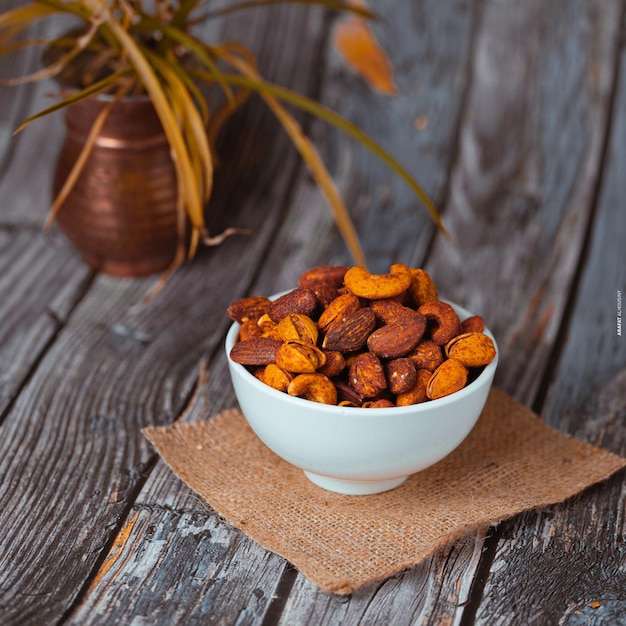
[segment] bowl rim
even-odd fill
[[[493,334],[486,325],[483,332],[489,336],[494,343],[496,354],[494,358],[473,381],[462,389],[447,396],[421,403],[404,406],[369,408],[333,405],[314,402],[300,397],[290,395],[275,389],[259,380],[242,365],[230,359],[230,351],[235,342],[240,325],[237,321],[229,325],[224,344],[228,365],[243,376],[253,387],[275,399],[302,407],[307,407],[331,414],[355,414],[360,413],[365,416],[379,416],[383,414],[387,416],[426,413],[433,409],[456,403],[476,391],[477,386],[487,384],[493,378],[499,359],[499,347]],[[462,306],[446,298],[438,299],[460,310],[465,317],[474,315]],[[272,295],[268,299],[273,300],[293,290],[289,289]]]

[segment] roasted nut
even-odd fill
[[[239,340],[243,340],[262,336],[262,329],[258,325],[257,320],[250,319],[241,323],[239,331]]]
[[[403,305],[396,299],[386,299],[372,300],[369,305],[374,312],[378,321],[382,324],[389,324],[402,321],[402,320],[415,315],[415,310]]]
[[[337,351],[323,350],[326,357],[326,363],[316,370],[330,378],[333,378],[337,376],[343,371],[346,366],[346,361],[341,352]]]
[[[279,335],[282,340],[286,342],[293,341],[301,341],[306,343],[317,344],[319,333],[317,325],[310,317],[300,314],[292,313],[283,318],[278,324],[277,329]]]
[[[337,405],[337,391],[333,383],[325,376],[319,373],[305,373],[297,376],[290,382],[287,391],[289,395],[299,397],[319,403]]]
[[[361,406],[365,400],[365,398],[345,381],[340,378],[338,379],[334,379],[333,381],[337,390],[339,402],[340,406]]]
[[[299,288],[309,288],[313,289],[320,284],[326,284],[339,289],[343,284],[344,276],[348,268],[344,266],[338,266],[329,265],[325,266],[321,266],[309,269],[300,275],[298,282]]]
[[[454,358],[449,358],[442,363],[432,374],[426,389],[428,398],[432,400],[440,398],[451,394],[463,388],[467,381],[468,372],[466,367],[458,360]]]
[[[360,266],[351,267],[344,275],[344,285],[350,292],[360,297],[371,299],[389,298],[400,294],[407,290],[411,282],[411,273],[408,267],[402,263],[398,263],[391,266],[389,274],[372,274],[364,268]]]
[[[385,366],[386,375],[389,391],[394,394],[398,394],[405,393],[411,389],[415,384],[417,380],[417,371],[411,359],[405,357],[398,358],[388,362]]]
[[[282,344],[280,340],[264,337],[255,337],[236,342],[230,352],[230,358],[237,363],[244,365],[266,365],[275,362],[277,353]]]
[[[494,342],[485,334],[483,318],[475,314],[461,322],[452,306],[439,300],[435,285],[426,271],[399,263],[391,266],[388,274],[373,275],[363,267],[323,266],[312,268],[300,276],[297,288],[272,302],[264,297],[243,298],[232,303],[228,311],[230,317],[240,323],[239,340],[231,352],[231,358],[247,367],[254,376],[276,389],[325,403],[330,399],[328,384],[333,387],[336,403],[342,406],[370,407],[404,406],[442,397],[459,390],[473,380],[496,355]]]
[[[329,350],[336,350],[342,352],[353,352],[363,347],[366,343],[376,324],[376,320],[374,312],[368,307],[363,307],[343,319],[337,321],[329,327],[322,343],[323,348]]]
[[[373,398],[379,395],[387,387],[387,383],[382,365],[379,359],[374,354],[368,353],[363,353],[354,357],[350,362],[348,368],[348,380],[349,384],[357,393],[365,398]]]
[[[322,332],[326,332],[333,323],[343,320],[361,308],[361,302],[354,294],[347,293],[339,296],[332,301],[321,314],[318,320],[318,326]]]
[[[432,372],[443,362],[444,356],[441,347],[433,341],[429,339],[423,339],[418,344],[407,356],[411,359],[417,369],[426,369]]]
[[[399,322],[386,325],[376,330],[370,334],[367,340],[367,345],[370,352],[381,358],[393,359],[407,354],[416,347],[423,335],[426,328],[426,319],[413,311],[411,317],[407,316]]]
[[[386,399],[379,399],[377,400],[367,401],[362,404],[362,408],[386,408],[395,407],[394,403],[390,400]]]
[[[397,406],[407,406],[424,402],[428,399],[427,394],[427,386],[430,380],[432,373],[427,370],[422,369],[417,371],[416,376],[416,381],[412,388],[406,392],[397,395],[396,400]]]
[[[312,317],[317,308],[317,299],[313,291],[309,289],[297,288],[280,297],[270,304],[268,311],[270,317],[276,324],[289,314],[296,313],[305,315]]]
[[[257,321],[257,325],[261,331],[261,336],[266,337],[277,339],[281,339],[278,330],[278,324],[271,319],[267,313],[260,317]]]
[[[288,372],[295,373],[312,373],[325,364],[326,357],[322,350],[311,344],[294,341],[290,341],[281,344],[276,352],[275,359],[275,363],[282,369]]]
[[[331,285],[324,283],[310,287],[310,288],[314,293],[318,301],[320,310],[324,311],[334,299],[339,296],[339,290]]]
[[[484,319],[479,315],[474,315],[467,318],[461,322],[461,333],[476,332],[484,332],[485,326]]]
[[[253,376],[259,380],[259,381],[264,382],[264,369],[268,366],[252,367],[248,366],[249,371],[253,374]]]
[[[420,306],[416,311],[428,319],[429,324],[430,338],[439,345],[444,345],[454,337],[460,333],[460,322],[458,317],[452,306],[442,301],[428,302]]]
[[[282,392],[287,392],[288,386],[293,378],[292,374],[283,370],[275,364],[269,364],[261,371],[260,380],[271,387]]]
[[[479,367],[486,366],[495,358],[496,352],[494,344],[490,337],[480,332],[472,332],[459,335],[447,343],[445,347],[446,357],[458,359],[465,367]]]
[[[438,294],[435,285],[426,271],[418,268],[410,268],[410,272],[412,277],[408,290],[415,307],[418,308],[425,303],[438,300]]]
[[[241,324],[249,320],[256,320],[269,310],[271,302],[268,298],[261,296],[251,296],[234,301],[227,309],[228,316],[233,320]]]

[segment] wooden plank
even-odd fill
[[[254,169],[241,175],[245,162],[223,170],[213,208],[222,222],[237,221],[256,228],[252,238],[234,237],[217,250],[203,250],[194,263],[180,270],[147,308],[140,303],[154,283],[152,279],[122,281],[100,276],[44,357],[7,416],[0,445],[0,462],[3,538],[0,548],[0,561],[13,563],[11,568],[0,571],[1,622],[22,624],[58,621],[67,615],[111,549],[115,555],[115,538],[156,457],[139,431],[145,425],[171,423],[181,412],[195,383],[199,362],[216,354],[223,358],[222,341],[228,323],[225,307],[248,287],[289,200],[293,171],[284,135],[273,139],[274,152],[254,152],[260,140],[275,136],[265,126],[267,117],[259,107],[252,107],[237,119],[238,131],[250,144]],[[282,66],[296,89],[308,89],[308,73],[292,75],[290,67],[315,63],[320,22],[306,21],[294,6],[266,13],[263,19],[247,26],[264,32],[263,40],[272,42],[281,52],[271,57]],[[252,586],[256,568],[262,574],[269,556],[235,537],[234,565],[243,580],[249,571]],[[165,510],[142,506],[129,517],[148,534]],[[176,553],[167,553],[169,574],[160,580],[169,584],[176,579],[180,590],[189,586]],[[221,384],[214,407],[233,402],[232,387]],[[167,523],[190,528],[197,522],[176,512]],[[284,27],[292,54],[285,54],[284,42],[274,36],[278,25]],[[213,542],[203,543],[201,548],[220,550],[226,531]],[[223,591],[229,598],[233,589],[227,584]],[[208,528],[216,525],[215,520],[207,520]]]
[[[466,64],[470,35],[475,17],[472,10],[458,5],[428,5],[420,10],[397,4],[384,12],[388,41],[400,29],[403,37],[387,47],[399,70],[396,80],[407,89],[395,98],[400,100],[389,117],[384,112],[389,105],[385,98],[370,94],[357,77],[347,77],[345,71],[333,80],[345,80],[345,99],[355,107],[349,114],[355,116],[359,100],[363,108],[358,116],[394,154],[406,155],[419,146],[420,155],[434,153],[438,158],[427,158],[419,177],[430,184],[441,198],[445,193],[444,182],[453,161],[457,116],[461,114],[463,89],[459,76]],[[282,624],[305,623],[418,623],[428,618],[437,624],[451,618],[467,600],[483,546],[483,534],[478,532],[430,561],[380,584],[373,584],[348,597],[339,597],[321,593],[298,574],[279,618],[270,616]],[[423,254],[428,237],[420,237],[414,220],[423,219],[429,229],[428,218],[384,167],[360,154],[358,173],[353,160],[357,149],[344,139],[333,151],[351,155],[337,164],[338,183],[348,200],[358,194],[360,202],[354,214],[361,233],[373,228],[364,241],[366,253],[371,266],[387,271],[390,264],[403,258],[406,262]],[[349,263],[315,190],[306,184],[299,187],[275,248],[265,262],[262,272],[250,293],[269,293],[293,286],[300,272],[316,264]],[[423,85],[424,98],[417,103],[414,90],[406,88],[418,68],[432,80],[438,77],[435,90]],[[418,105],[438,123],[428,127],[428,147],[413,129]],[[394,191],[384,212],[385,226],[362,226],[382,220],[377,196],[392,187]],[[435,30],[439,23],[448,29],[446,37],[437,38],[429,29]],[[427,36],[406,47],[409,35],[413,41],[415,32],[427,32]],[[428,25],[418,23],[409,28],[407,21],[428,17]],[[412,62],[402,61],[402,52],[409,48]],[[397,119],[399,130],[389,133]],[[285,579],[290,580],[294,575],[287,569]],[[372,129],[373,118],[381,127]],[[284,263],[285,250],[291,262]],[[412,130],[407,141],[406,127]]]
[[[443,3],[430,0],[400,4],[391,0],[374,0],[368,4],[381,18],[370,26],[378,42],[391,61],[398,93],[390,97],[373,91],[361,77],[348,70],[334,47],[331,32],[322,87],[323,101],[373,138],[415,176],[438,207],[443,209],[447,192],[448,173],[454,155],[459,121],[463,112],[464,98],[469,76],[471,35],[479,3],[458,1]],[[426,209],[400,178],[360,145],[324,125],[315,125],[314,136],[340,188],[364,246],[369,269],[376,272],[387,271],[390,260],[420,265],[435,230]],[[346,256],[330,220],[324,231],[320,221],[316,230],[318,258],[325,259]],[[308,195],[307,205],[314,203],[314,197]]]
[[[546,2],[534,1],[522,3],[506,2],[486,5],[481,37],[476,47],[473,69],[474,80],[461,133],[459,161],[451,181],[451,195],[445,212],[453,243],[438,240],[428,264],[442,292],[469,309],[482,312],[499,341],[502,359],[495,382],[528,405],[534,400],[565,309],[593,206],[610,104],[622,2]]]
[[[49,344],[65,323],[73,307],[82,295],[88,284],[91,274],[65,242],[53,237],[44,237],[38,230],[0,229],[0,293],[4,294],[0,299],[0,410],[0,421]]]
[[[104,564],[81,604],[71,618],[73,623],[100,622],[113,613],[117,616],[146,615],[162,605],[163,594],[184,594],[190,583],[177,554],[176,545],[189,533],[195,533],[188,518],[178,521],[182,511],[198,510],[198,501],[188,491],[169,476],[168,470],[159,465],[142,491],[125,527],[128,532],[127,540],[132,547],[126,554],[133,555],[127,559],[121,558],[111,567]],[[226,563],[223,570],[213,574],[216,565],[208,565],[203,579],[200,575],[192,584],[194,597],[186,608],[176,603],[178,613],[168,619],[184,622],[206,614],[214,607],[219,607],[219,615],[214,618],[231,624],[236,613],[244,606],[250,614],[245,617],[258,622],[272,605],[271,596],[281,593],[281,574],[287,570],[283,583],[293,577],[285,560],[268,554],[238,532],[238,543],[228,539],[231,533],[208,516],[201,527],[213,533],[215,543],[227,546],[223,559]],[[297,215],[287,220],[281,233],[269,247],[270,257],[264,264],[256,289],[282,289],[283,271],[292,271],[301,252],[291,226],[304,233],[305,248],[321,263],[324,258],[317,246],[321,239],[311,239],[306,225],[318,219],[329,230],[327,209],[319,204],[311,207],[300,202],[303,194],[309,198],[315,194],[304,176],[299,183],[297,195],[289,210]],[[233,402],[223,354],[211,369],[207,393],[214,411]],[[168,534],[171,548],[162,543],[153,546],[150,528],[171,528],[174,520],[179,524],[177,534]],[[231,268],[233,277],[251,270],[244,266],[254,255],[247,255]],[[147,578],[153,582],[149,589],[139,589],[128,581]],[[240,245],[233,240],[226,243],[220,253]],[[224,587],[216,582],[216,578],[222,582],[230,580],[243,582]],[[206,541],[204,550],[210,550],[211,542]],[[469,556],[477,557],[470,548]]]
[[[51,79],[33,84],[29,83],[18,86],[0,86],[0,195],[2,199],[2,215],[0,223],[11,225],[29,225],[40,228],[48,211],[51,200],[52,177],[57,156],[61,146],[64,131],[62,113],[55,113],[47,119],[34,122],[16,136],[12,136],[18,126],[29,117],[51,105],[54,100],[49,96],[58,90],[56,85]],[[40,49],[27,49],[18,54],[0,59],[0,75],[10,77],[24,76],[41,68]],[[68,21],[62,18],[48,20],[36,27],[33,37],[59,32]],[[11,4],[18,5],[23,3],[11,0]]]
[[[475,48],[472,82],[461,133],[461,149],[452,175],[453,187],[444,218],[453,233],[454,244],[438,241],[427,264],[443,294],[482,312],[501,338],[500,384],[511,394],[532,400],[528,385],[537,390],[567,304],[568,286],[573,282],[586,228],[580,207],[590,216],[593,193],[599,176],[603,134],[606,128],[619,27],[617,2],[603,15],[598,6],[580,5],[573,7],[541,3],[504,3],[485,5]],[[342,600],[319,594],[298,577],[281,619],[282,623],[319,623],[321,619],[339,623],[385,623],[396,606],[396,596],[419,598],[399,615],[395,614],[393,623],[460,623],[470,594],[466,586],[476,578],[484,538],[470,537],[455,547],[457,560],[448,561],[441,556],[402,579],[368,589]],[[536,284],[551,283],[554,266],[564,262],[564,242],[569,240],[568,262],[558,270],[558,279],[567,284],[544,294],[553,316],[548,334],[545,330],[546,319],[526,315]],[[567,142],[556,151],[538,132],[546,126],[555,140],[558,132],[553,122],[565,106],[584,113],[567,119],[569,126],[561,130],[567,138],[586,138],[574,153]],[[513,334],[522,324],[528,334],[520,339],[525,350],[539,350],[527,379],[518,375],[517,345],[508,341],[507,333]],[[524,215],[519,201],[526,187],[538,187],[542,197],[534,215]],[[548,154],[556,161],[548,166],[547,174],[536,172],[526,181],[524,168],[509,166],[504,175],[501,158],[532,170],[545,162]],[[543,264],[524,262],[534,249],[536,254],[555,247],[555,258]],[[489,188],[497,206],[478,206],[468,200]],[[513,274],[499,261],[511,252],[519,261]],[[570,195],[561,192],[561,169],[577,184],[566,187]],[[542,221],[553,225],[543,233],[549,242],[538,242]],[[553,39],[548,25],[558,23],[560,38]],[[542,71],[540,60],[551,58],[551,67]],[[475,160],[475,149],[484,151],[485,161]],[[531,342],[543,331],[539,348]],[[577,49],[577,63],[572,66],[570,57]],[[521,219],[529,220],[525,229],[518,229]],[[578,124],[584,124],[586,133],[579,133]],[[560,47],[563,40],[568,40],[570,48]],[[547,305],[537,302],[539,312]],[[292,275],[294,267],[283,272]]]
[[[626,599],[624,503],[626,499],[625,474],[621,473],[564,504],[522,516],[512,525],[506,525],[491,568],[476,623],[490,624],[510,624],[514,616],[516,623],[625,624]],[[622,49],[620,63],[621,68],[601,189],[579,287],[572,303],[566,335],[542,414],[545,420],[558,429],[626,456],[626,338],[618,333],[618,290],[623,294],[626,287],[625,263],[626,227],[623,210],[623,199],[626,189],[623,173],[626,162],[626,121],[621,113],[626,106],[626,54]]]
[[[208,505],[176,479],[163,462],[159,461],[133,506],[106,559],[93,580],[82,601],[66,624],[110,624],[129,623],[134,620],[157,620],[172,624],[205,623],[207,619],[216,624],[260,623],[280,582],[285,565],[283,559],[267,551],[219,518]],[[202,382],[190,411],[186,412],[184,421],[204,419],[217,409],[208,382]]]
[[[279,623],[286,626],[290,624],[327,624],[334,623],[367,625],[396,624],[452,623],[444,620],[451,618],[468,599],[474,574],[480,558],[484,533],[480,531],[464,541],[443,550],[419,565],[379,583],[373,583],[347,596],[340,596],[320,593],[316,587],[302,577],[298,577],[287,602]]]

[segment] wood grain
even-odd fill
[[[15,564],[0,574],[2,623],[54,623],[64,619],[100,568],[114,572],[113,564],[125,564],[122,540],[135,525],[148,533],[162,522],[191,536],[193,524],[216,526],[216,519],[198,522],[174,512],[169,522],[162,517],[166,509],[141,506],[129,516],[125,531],[122,525],[156,457],[139,431],[145,425],[171,423],[181,412],[195,383],[200,360],[220,354],[227,322],[226,306],[247,288],[258,267],[249,260],[262,257],[288,201],[292,176],[299,166],[284,160],[288,140],[269,127],[265,110],[250,106],[237,120],[240,138],[251,142],[245,152],[251,159],[222,174],[214,210],[226,218],[256,228],[253,237],[232,239],[218,250],[202,251],[195,263],[183,269],[147,307],[140,305],[155,279],[121,281],[99,276],[47,350],[7,415],[0,444],[1,518],[6,533],[0,546],[0,561]],[[286,56],[275,51],[272,63],[281,63],[297,89],[309,87],[308,73],[289,74],[289,66],[315,62],[317,29],[290,8],[265,13],[263,20],[248,24],[248,28],[271,32],[281,23],[293,47],[308,38],[312,45],[300,47],[301,54]],[[249,575],[254,578],[254,553],[262,576],[268,555],[237,535],[233,541],[233,567],[238,570],[240,582]],[[178,584],[183,591],[189,583],[175,550],[166,554],[170,567],[182,574]],[[213,543],[207,533],[200,549],[218,550],[225,540],[219,534]],[[234,594],[229,577],[219,594],[220,601]],[[258,152],[266,142],[273,143],[276,153]],[[232,400],[232,389],[222,383],[220,393]],[[160,580],[171,586],[171,571]],[[233,605],[241,608],[241,597],[234,595]],[[203,613],[207,607],[200,603],[195,609]]]
[[[278,124],[255,98],[231,120],[220,140],[222,162],[208,216],[212,234],[228,226],[251,227],[252,235],[232,237],[218,248],[204,250],[174,277],[148,307],[141,303],[156,279],[122,281],[91,275],[57,232],[45,236],[39,231],[49,203],[50,167],[63,131],[58,119],[38,122],[13,141],[8,136],[21,117],[40,108],[47,87],[0,91],[0,503],[0,621],[4,624],[196,623],[211,624],[402,624],[619,623],[623,616],[624,500],[623,474],[566,503],[516,517],[512,522],[466,538],[413,569],[342,598],[320,593],[282,558],[267,552],[223,521],[168,471],[140,433],[145,425],[168,424],[182,415],[196,385],[201,362],[208,362],[209,379],[200,381],[197,404],[182,419],[201,419],[235,403],[222,346],[227,325],[226,306],[237,297],[289,288],[302,270],[317,264],[350,261],[323,202]],[[624,1],[487,2],[473,1],[395,3],[377,0],[369,4],[385,16],[372,27],[393,61],[400,94],[393,99],[375,94],[345,68],[332,47],[330,24],[322,11],[294,5],[242,13],[223,23],[221,37],[249,40],[265,76],[311,95],[322,89],[323,100],[369,132],[414,172],[444,212],[453,243],[436,236],[427,214],[399,180],[371,156],[330,128],[300,116],[327,160],[354,217],[373,271],[384,271],[391,262],[426,263],[443,295],[484,314],[501,345],[498,385],[527,404],[542,408],[542,418],[561,430],[625,455],[626,349],[616,333],[616,292],[625,290],[623,220],[626,60],[618,61]]]
[[[522,516],[514,525],[507,525],[497,551],[485,589],[485,597],[477,616],[477,623],[492,624],[525,623],[599,623],[623,624],[626,606],[625,550],[626,530],[624,524],[626,493],[623,471],[611,479],[565,504]],[[577,291],[568,314],[569,324],[542,415],[548,422],[563,431],[626,456],[626,340],[617,333],[617,291],[623,291],[626,284],[625,256],[626,226],[621,204],[626,188],[622,173],[626,163],[626,124],[621,113],[626,105],[626,56],[622,50],[621,67],[601,192],[597,200],[594,222]],[[501,602],[500,598],[512,598],[514,603]],[[531,602],[522,602],[521,598],[532,598]],[[541,583],[541,594],[535,591]]]
[[[472,80],[460,132],[460,150],[451,175],[453,188],[443,216],[454,237],[451,244],[440,239],[426,262],[442,293],[484,314],[499,339],[503,360],[499,367],[499,381],[509,392],[531,402],[548,364],[548,358],[567,305],[568,288],[574,281],[586,231],[586,221],[580,216],[582,204],[587,220],[593,212],[592,200],[600,174],[600,162],[610,106],[611,79],[615,70],[615,51],[619,35],[618,4],[612,6],[614,13],[600,16],[596,6],[588,8],[589,31],[581,30],[577,13],[555,6],[529,2],[522,7],[506,2],[484,6],[472,58]],[[454,595],[458,580],[475,580],[479,561],[471,556],[482,552],[482,539],[470,538],[458,548],[460,556],[452,568],[442,557],[431,562],[431,569],[407,578],[402,585],[395,581],[393,595],[378,589],[365,591],[349,599],[354,613],[347,622],[384,622],[388,617],[381,605],[404,593],[421,599],[395,623],[456,623],[472,617],[474,606],[463,618],[465,599]],[[307,598],[298,586],[297,599],[287,601],[282,622],[319,623],[321,618],[340,621],[347,611],[340,601],[310,592]],[[546,127],[556,138],[559,130],[554,125],[561,109],[568,106],[581,113],[567,123],[585,124],[587,144],[555,146],[539,134]],[[570,45],[586,51],[574,54],[579,63],[571,66],[572,49],[563,50],[545,28],[532,33],[534,26],[559,22],[560,37],[573,41]],[[526,186],[538,186],[541,179],[541,189],[534,205],[516,202]],[[561,191],[560,167],[575,183],[571,197]],[[541,295],[550,305],[535,301],[533,284],[546,284]],[[542,77],[541,59],[552,58],[549,78]],[[457,603],[429,602],[436,598],[457,597]],[[563,131],[568,139],[580,142],[579,133]],[[528,389],[521,365],[535,388]],[[547,168],[547,176],[533,168]],[[530,253],[537,256],[533,263],[528,262]],[[474,196],[489,200],[483,205]],[[535,356],[527,363],[528,351]],[[601,49],[592,47],[603,41]]]

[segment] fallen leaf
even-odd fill
[[[377,42],[365,19],[354,15],[350,15],[338,23],[334,32],[334,45],[347,66],[364,78],[372,88],[382,93],[390,95],[397,93],[397,88],[393,79],[393,70],[388,57]]]

